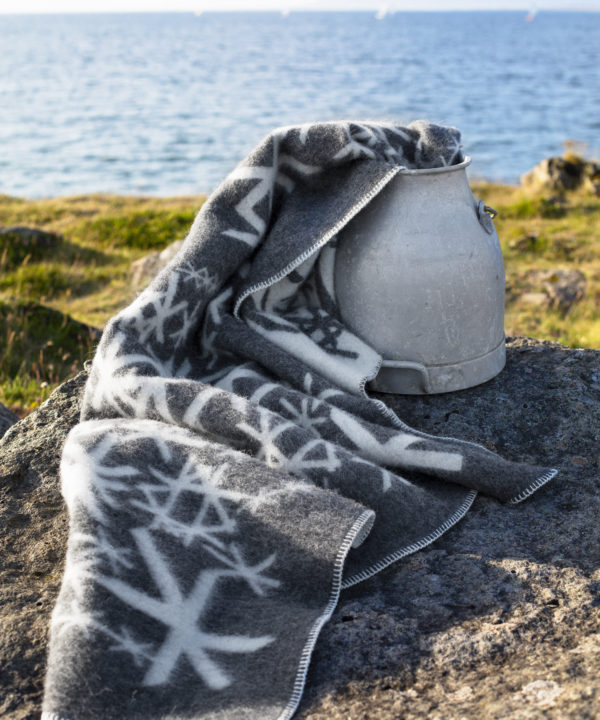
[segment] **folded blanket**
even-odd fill
[[[367,397],[364,384],[377,374],[382,357],[343,326],[337,312],[333,274],[337,233],[404,167],[425,168],[461,162],[459,131],[418,121],[406,127],[345,122],[282,128],[271,133],[209,198],[198,215],[178,255],[139,297],[106,326],[83,398],[82,421],[68,436],[61,465],[62,488],[71,519],[63,585],[53,614],[43,713],[44,720],[139,719],[268,720],[291,718],[300,700],[310,657],[320,629],[333,612],[341,589],[366,579],[398,559],[431,543],[466,514],[478,490],[510,503],[520,502],[555,474],[552,470],[509,462],[479,446],[448,438],[435,438],[410,428],[379,400]]]

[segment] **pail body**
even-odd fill
[[[471,193],[465,170],[470,162],[468,158],[458,165],[422,170],[401,170],[388,184],[339,234],[335,270],[335,285],[339,310],[346,325],[383,356],[382,368],[370,388],[383,392],[418,394],[447,392],[477,385],[495,376],[505,365],[504,310],[505,274],[499,242],[488,208]]]

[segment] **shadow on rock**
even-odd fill
[[[552,465],[560,470],[556,478],[518,506],[506,506],[480,495],[465,519],[433,545],[404,560],[369,581],[344,593],[335,615],[319,639],[299,716],[304,720],[342,720],[485,717],[514,718],[599,717],[600,695],[596,680],[600,668],[600,541],[597,526],[600,509],[598,469],[600,457],[600,351],[570,350],[556,344],[517,338],[509,342],[507,369],[488,384],[460,392],[435,396],[381,396],[406,422],[423,431],[478,442],[508,458]]]

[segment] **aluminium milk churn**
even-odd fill
[[[339,234],[335,268],[335,287],[340,314],[347,326],[383,356],[382,368],[369,387],[375,391],[408,394],[442,393],[470,387],[493,378],[505,365],[504,308],[505,275],[501,250],[492,219],[495,212],[473,196],[466,175],[468,156],[461,164],[421,170],[402,169],[386,186]]]

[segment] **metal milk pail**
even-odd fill
[[[469,187],[466,170],[471,158],[457,165],[421,170],[401,170],[386,186],[339,234],[335,268],[335,285],[338,304],[343,320],[355,333],[378,351],[383,357],[382,369],[369,387],[382,392],[413,394],[439,393],[467,388],[489,380],[503,369],[505,362],[504,315],[505,274],[501,251],[491,215],[496,213],[474,197]]]

